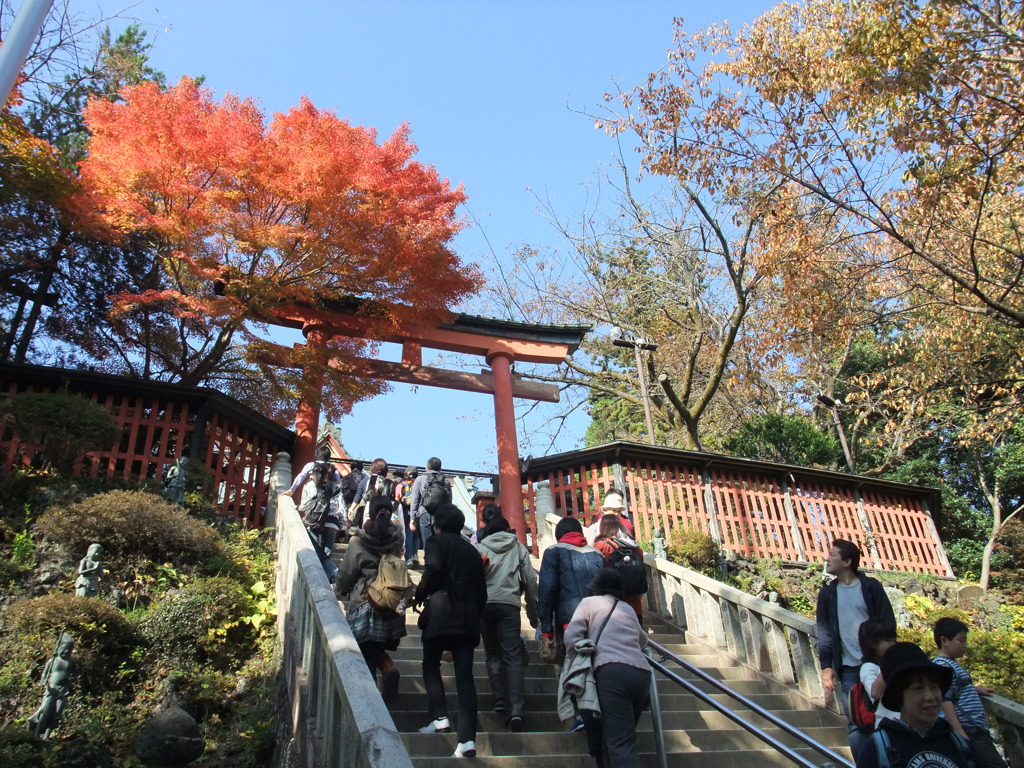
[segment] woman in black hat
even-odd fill
[[[858,768],[966,768],[974,768],[968,743],[952,731],[947,721],[940,717],[943,696],[950,686],[953,672],[948,668],[931,662],[921,648],[911,642],[899,642],[890,647],[880,661],[881,673],[886,685],[881,701],[886,708],[900,712],[900,720],[884,718],[870,739],[864,740],[854,756]]]

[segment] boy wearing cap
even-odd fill
[[[886,684],[881,703],[887,708],[901,713],[901,720],[884,718],[872,737],[859,742],[854,754],[857,768],[975,768],[968,743],[953,731],[948,721],[940,717],[943,696],[952,681],[952,670],[932,662],[915,643],[899,642],[890,647],[881,660],[881,672]]]
[[[992,694],[992,689],[975,686],[969,673],[956,660],[966,655],[968,626],[954,617],[943,617],[935,623],[933,631],[934,640],[940,652],[932,661],[950,668],[952,672],[952,681],[942,704],[942,709],[953,730],[968,740],[978,768],[1006,768],[1006,764],[996,748],[988,728],[987,716],[979,694]]]

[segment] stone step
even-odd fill
[[[393,716],[405,718],[410,712],[414,721],[409,722],[408,731],[425,724],[425,722],[414,722],[426,717],[426,701],[421,679],[414,681],[403,678],[400,684],[399,693],[389,708]],[[747,697],[755,704],[782,717],[803,707],[803,702],[797,694],[783,693],[755,694]],[[678,712],[709,711],[708,705],[692,695],[680,692],[661,693],[660,700],[663,712]],[[535,713],[542,717],[556,718],[557,696],[553,691],[549,693],[531,693],[527,701],[528,713]],[[481,713],[488,712],[494,703],[487,684],[477,684],[478,708]],[[747,712],[746,708],[736,705],[734,700],[726,694],[716,693],[711,698],[732,710],[740,712]],[[446,680],[447,705],[450,712],[455,712],[457,708],[453,678]],[[822,710],[822,718],[830,716]]]
[[[735,750],[712,752],[690,752],[668,753],[667,761],[668,768],[751,768],[751,763],[756,762],[758,768],[793,768],[793,762],[771,749],[766,748],[755,751],[747,750]],[[541,755],[530,753],[520,756],[488,756],[479,753],[473,764],[479,768],[555,768],[593,768],[595,762],[586,752],[585,745],[581,745],[579,751],[566,755]],[[415,768],[454,768],[465,763],[449,757],[419,756],[412,759]],[[657,756],[653,751],[647,752],[640,750],[640,765],[647,766],[658,766]],[[799,753],[810,760],[819,764],[825,761],[819,753],[809,749],[799,749]],[[455,743],[453,738],[452,751]]]
[[[396,665],[402,673],[401,690],[424,691],[420,663],[396,660]],[[528,674],[525,678],[525,690],[528,695],[543,694],[556,694],[558,681],[554,676],[532,676]],[[760,680],[731,680],[728,684],[732,690],[744,696],[749,697],[754,694],[768,694],[767,684]],[[658,689],[663,695],[685,692],[676,683],[659,676]],[[442,663],[441,669],[443,681],[446,689],[454,690],[455,680],[451,665]],[[486,674],[482,671],[474,674],[478,692],[489,691],[489,683]],[[698,690],[708,693],[718,690],[704,681],[693,681]],[[478,662],[473,667],[482,669],[482,665]]]
[[[667,709],[663,698],[662,716],[665,729],[678,730],[724,729],[735,727],[733,723],[725,714],[708,708],[704,705],[687,709]],[[524,719],[523,733],[539,733],[568,731],[567,724],[561,723],[554,710],[540,707],[540,702],[532,698],[528,701]],[[833,718],[812,710],[789,710],[772,710],[773,714],[797,728],[814,728],[831,727]],[[480,695],[479,700],[478,728],[480,732],[496,733],[507,732],[507,715],[493,712],[490,708],[493,703],[489,695]],[[428,721],[428,717],[423,710],[398,710],[393,707],[391,713],[399,732],[414,732]],[[765,728],[773,727],[763,718],[745,710],[736,710],[758,727]],[[448,697],[449,712],[457,712],[457,701],[453,695]],[[638,727],[642,729],[650,727],[650,718],[644,717]],[[553,706],[554,701],[544,700]]]
[[[415,650],[411,652],[400,650],[391,654],[396,666],[403,675],[419,675],[422,670],[422,658]],[[751,681],[753,676],[749,670],[739,667],[713,667],[701,666],[703,671],[720,680],[732,682]],[[524,671],[527,678],[536,678],[555,681],[553,667],[538,660],[527,665]],[[478,648],[474,657],[473,672],[475,677],[486,680],[487,676],[486,664],[482,648]],[[687,671],[682,671],[679,676],[689,680],[698,679]],[[442,661],[442,671],[446,664]]]
[[[584,733],[557,732],[537,733],[491,733],[478,731],[476,741],[478,756],[511,756],[572,755],[587,751]],[[665,731],[664,738],[667,753],[688,753],[744,751],[757,753],[774,750],[755,736],[744,729],[738,727],[724,730]],[[448,734],[402,733],[401,737],[412,758],[451,756],[457,743],[453,720],[453,732]],[[654,735],[649,724],[643,728],[643,722],[650,717],[645,715],[637,732],[639,751],[654,754],[656,748]],[[796,750],[806,749],[798,740],[777,729],[764,729],[784,744]],[[827,744],[831,738],[830,729],[812,728],[806,731],[807,735]]]

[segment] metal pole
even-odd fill
[[[667,755],[664,736],[664,730],[655,671],[652,667],[650,686],[650,704],[654,737],[659,768],[667,768]],[[645,649],[645,654],[651,659],[650,649]]]
[[[644,409],[646,427],[648,436],[648,441],[651,445],[655,445],[655,439],[650,402],[647,386],[646,375],[641,354],[641,348],[639,343],[633,343],[635,353],[637,369]]]
[[[52,4],[53,0],[24,0],[18,13],[9,31],[8,37],[0,48],[0,93],[2,97],[0,104],[0,111],[5,107],[11,91],[31,49],[33,43],[41,29]]]
[[[851,474],[856,474],[855,464],[846,438],[844,429],[839,412],[839,406],[837,402],[831,398],[825,395],[818,395],[817,400],[828,408],[832,414],[848,468]]]

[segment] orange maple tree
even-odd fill
[[[123,89],[121,102],[91,100],[84,113],[91,137],[80,176],[106,220],[117,230],[146,238],[162,262],[163,288],[115,297],[114,312],[124,318],[149,305],[168,309],[180,321],[182,339],[190,334],[202,343],[179,345],[176,380],[192,385],[212,381],[224,359],[237,358],[240,346],[251,358],[260,338],[256,332],[280,303],[298,303],[315,307],[348,296],[373,299],[390,307],[389,316],[393,321],[443,317],[449,306],[478,289],[479,275],[475,266],[460,263],[449,242],[463,225],[456,208],[466,199],[461,186],[454,188],[433,169],[412,159],[417,149],[404,125],[381,144],[373,130],[355,126],[305,99],[285,113],[275,113],[268,123],[254,101],[229,95],[217,102],[211,91],[186,78],[165,90],[150,82]],[[358,353],[366,341],[343,341],[346,353]]]

